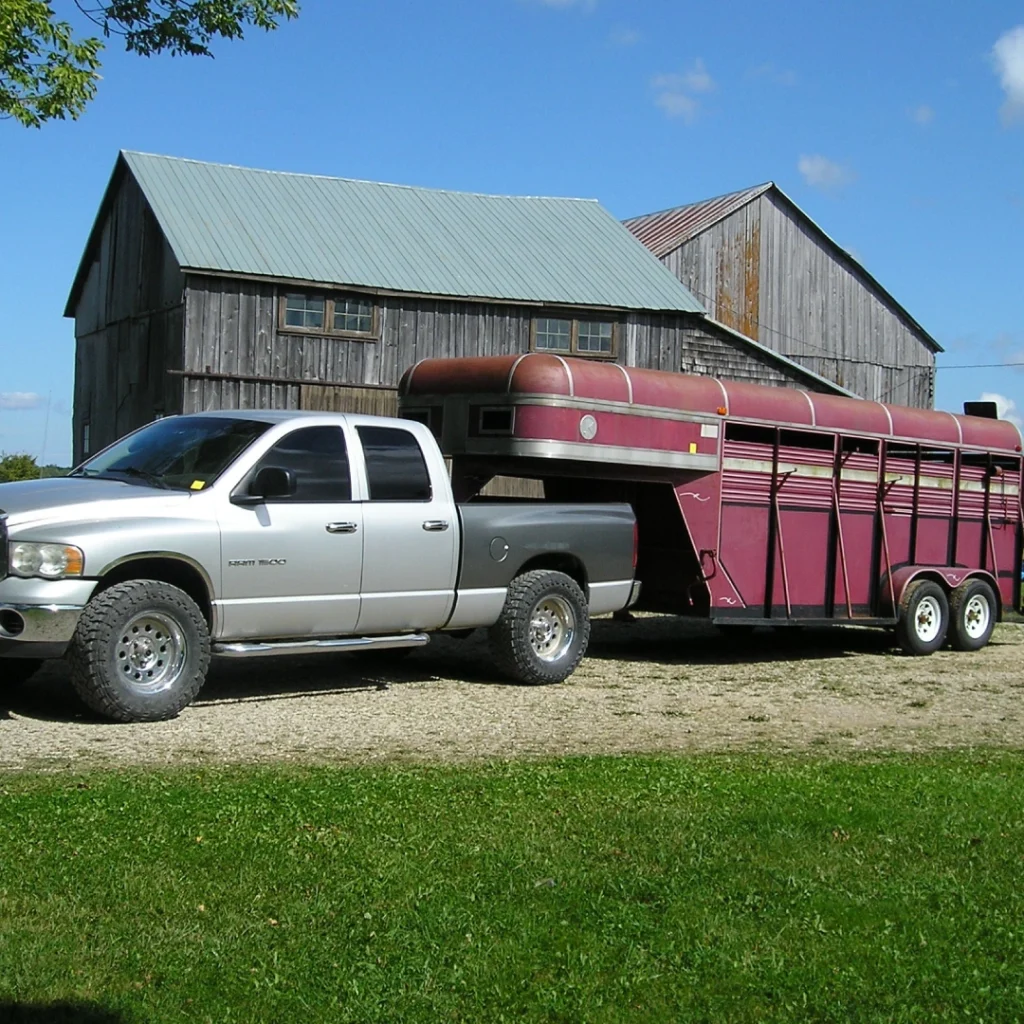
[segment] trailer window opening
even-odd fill
[[[916,461],[918,452],[918,445],[900,441],[886,441],[886,455],[888,459],[903,459]]]
[[[864,455],[877,457],[879,450],[879,440],[848,436],[841,439],[841,450],[844,455]]]
[[[834,435],[791,430],[781,430],[780,435],[780,446],[833,452],[835,447],[835,439]]]
[[[730,422],[726,424],[725,437],[726,441],[733,441],[754,444],[761,444],[773,446],[775,441],[775,430],[771,428],[743,423]]]
[[[955,456],[953,450],[941,449],[936,449],[921,447],[920,454],[922,464],[935,465],[953,465]]]

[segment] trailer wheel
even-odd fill
[[[19,685],[29,680],[42,666],[43,661],[36,659],[7,658],[0,661],[0,682],[5,685]]]
[[[898,643],[905,652],[915,655],[928,655],[939,649],[945,640],[949,623],[949,605],[944,590],[936,583],[929,580],[917,580],[907,586],[901,599],[896,632]]]
[[[83,612],[68,651],[72,686],[86,705],[103,716],[121,722],[163,721],[174,717],[195,698],[204,683],[210,659],[210,638],[206,621],[192,598],[174,586],[153,580],[136,580],[114,585],[90,601]]]
[[[568,677],[577,667],[589,643],[590,625],[587,601],[580,587],[568,576],[558,572],[536,570],[522,574],[511,582],[500,618],[488,631],[491,649],[498,667],[514,681],[530,685],[558,683]]]
[[[988,643],[994,629],[998,606],[996,597],[990,585],[982,579],[969,579],[952,591],[950,602],[950,641],[953,648],[960,651],[971,651],[980,649]]]

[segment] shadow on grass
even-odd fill
[[[121,1013],[92,1003],[74,1002],[63,1002],[47,1004],[0,1001],[0,1024],[129,1024],[130,1019]]]

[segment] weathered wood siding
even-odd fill
[[[183,367],[183,276],[137,184],[127,175],[111,204],[101,228],[93,259],[75,310],[76,366],[73,424],[75,462],[82,458],[83,425],[89,424],[92,453],[131,430],[152,420],[156,415],[180,411],[180,380],[166,371]]]
[[[394,390],[406,368],[425,357],[481,356],[529,352],[531,321],[538,311],[529,307],[412,298],[381,297],[379,340],[350,339],[278,330],[277,287],[272,284],[189,274],[186,295],[184,411],[224,408],[345,409],[362,412],[386,412],[394,409]],[[632,313],[621,318],[617,359],[626,365],[717,375],[735,379],[814,388],[813,379],[764,357],[743,343],[707,330],[698,316]]]
[[[855,393],[871,399],[930,408],[934,398],[934,352],[900,310],[874,287],[856,266],[822,242],[787,206],[768,192],[665,256],[664,263],[707,306],[709,315]]]

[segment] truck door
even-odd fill
[[[363,563],[360,614],[356,631],[364,635],[397,631],[437,628],[447,620],[453,604],[459,529],[457,512],[448,487],[436,494],[424,455],[416,436],[409,430],[391,426],[357,425],[357,430],[364,456],[369,497],[364,507]]]
[[[354,632],[358,618],[362,549],[362,505],[351,501],[351,475],[345,439],[341,426],[312,426],[296,429],[275,443],[238,488],[243,492],[261,470],[268,467],[289,470],[296,486],[291,495],[269,498],[256,505],[227,504],[221,513],[223,597],[219,635],[228,639],[327,636]]]

